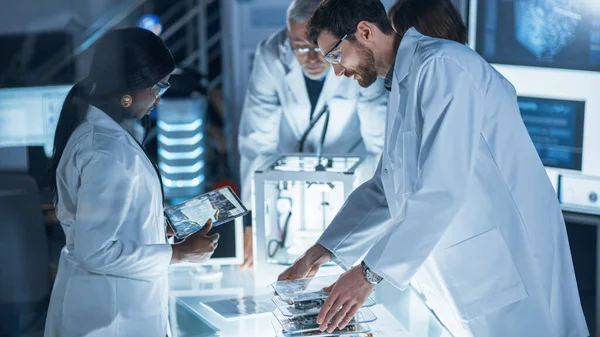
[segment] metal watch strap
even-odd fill
[[[363,270],[363,274],[367,282],[374,285],[379,284],[383,279],[383,278],[372,271],[370,269],[365,263],[366,262],[362,261],[361,264]]]

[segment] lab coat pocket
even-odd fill
[[[65,292],[64,297],[62,317],[62,323],[65,330],[65,335],[76,335],[82,332],[91,331],[109,326],[113,321],[116,315],[116,302],[114,289],[109,279],[104,275],[94,274],[79,270],[75,270],[71,275],[68,281]]]
[[[445,249],[440,256],[440,267],[444,272],[449,289],[464,320],[468,321],[527,298],[528,296],[510,253],[499,231],[495,228],[477,235],[450,247]]]

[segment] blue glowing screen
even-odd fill
[[[518,102],[522,118],[539,155],[545,166],[575,170],[581,170],[582,162],[583,128],[584,120],[585,102],[565,100],[535,98],[531,97],[519,97]]]
[[[493,63],[583,70],[600,71],[600,4],[599,0],[480,0],[478,3],[476,49],[488,62]]]

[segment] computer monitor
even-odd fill
[[[481,0],[473,2],[477,9],[471,11],[471,16],[476,16],[475,28],[477,32],[476,36],[471,35],[470,42],[475,45],[475,50],[490,63],[568,69],[590,71],[600,71],[600,1],[594,0]]]
[[[554,185],[558,186],[558,174],[568,173],[600,177],[600,134],[596,130],[600,122],[600,96],[597,91],[600,86],[600,1],[574,0],[471,0],[469,4],[469,45],[483,57],[515,87],[518,96],[522,97],[523,102],[532,103],[525,98],[536,98],[548,100],[536,102],[573,102],[565,105],[575,108],[566,110],[575,111],[575,124],[569,124],[576,129],[562,129],[563,134],[562,138],[555,134],[555,142],[565,142],[571,131],[575,147],[581,136],[581,159],[576,152],[559,160],[556,152],[548,151],[540,153],[550,178]],[[567,40],[563,37],[570,29],[572,40]],[[575,17],[580,18],[576,26],[571,19]],[[525,111],[526,118],[530,118],[531,111]],[[583,123],[583,132],[579,132],[580,128],[579,122]],[[548,49],[549,42],[553,43],[554,49]],[[545,104],[538,104],[537,108],[550,106]],[[549,34],[548,29],[555,29]],[[573,13],[581,13],[579,17]],[[584,121],[579,119],[584,115]]]
[[[213,228],[209,234],[219,233],[220,236],[217,248],[211,258],[206,262],[201,264],[188,262],[178,264],[178,266],[197,266],[206,265],[210,266],[233,265],[240,265],[244,262],[243,239],[243,229],[242,218],[238,218],[233,221]]]
[[[212,257],[207,263],[209,265],[235,265],[242,264],[244,256],[243,249],[243,227],[241,217],[235,220],[220,226],[214,227],[211,231],[211,233],[219,233],[220,236],[218,245]]]
[[[52,151],[54,134],[62,106],[65,98],[72,86],[49,86],[43,87],[0,89],[0,147],[43,146],[47,156],[51,155]]]
[[[518,103],[522,118],[542,161],[545,166],[580,171],[582,167],[583,137],[585,102],[581,101],[527,97],[518,97]]]

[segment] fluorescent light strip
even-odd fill
[[[171,188],[188,188],[195,187],[199,186],[203,181],[204,183],[204,175],[201,175],[196,178],[194,178],[190,180],[173,180],[166,178],[163,177],[163,182],[166,187]]]
[[[202,155],[204,151],[203,147],[202,147],[190,152],[171,152],[161,148],[158,149],[158,154],[163,158],[169,160],[175,160],[182,159],[193,160],[198,158]]]
[[[161,129],[168,132],[177,131],[196,131],[201,125],[202,127],[202,121],[201,119],[197,119],[192,122],[183,124],[170,124],[165,122],[161,120],[157,121],[157,126]]]
[[[203,134],[200,133],[190,138],[181,138],[177,139],[169,138],[163,135],[158,134],[158,141],[163,144],[168,146],[183,145],[195,145],[199,143],[203,138]]]
[[[159,163],[159,168],[165,173],[169,174],[188,173],[195,173],[200,171],[204,166],[204,162],[199,162],[195,164],[190,166],[171,166],[163,163]]]

